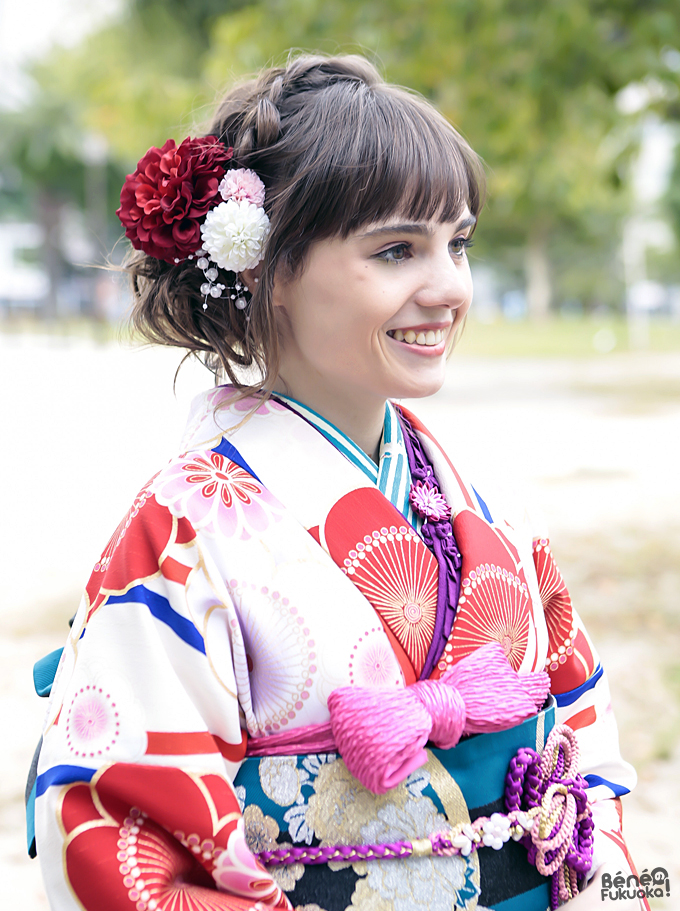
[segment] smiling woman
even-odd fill
[[[463,216],[457,223],[386,224],[341,238],[319,241],[312,246],[301,275],[274,285],[273,303],[280,313],[281,360],[275,389],[296,398],[326,416],[377,462],[387,398],[421,397],[436,393],[444,381],[446,361],[444,356],[472,301],[472,282],[465,250],[471,228],[470,217]],[[258,270],[245,277],[249,282]]]
[[[473,300],[467,253],[481,206],[482,172],[474,152],[424,99],[386,83],[363,57],[300,57],[229,92],[205,136],[150,149],[123,186],[119,215],[135,251],[128,265],[136,297],[134,324],[148,339],[204,357],[219,383],[195,400],[180,451],[138,494],[95,566],[56,674],[29,806],[51,905],[58,911],[107,911],[168,909],[341,911],[479,909],[542,911],[550,907],[599,908],[602,873],[631,869],[620,823],[620,797],[634,785],[636,775],[620,755],[604,671],[570,599],[547,538],[505,514],[461,475],[421,422],[395,400],[432,395],[443,385],[447,355]]]

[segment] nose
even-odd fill
[[[472,300],[472,281],[469,265],[465,253],[459,258],[450,252],[447,244],[444,253],[439,252],[431,257],[426,265],[423,283],[416,297],[416,302],[421,306],[429,309],[438,308],[467,312]]]

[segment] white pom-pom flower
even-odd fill
[[[270,230],[270,223],[264,209],[246,200],[238,201],[231,199],[218,205],[208,212],[201,227],[203,247],[213,262],[223,269],[238,272],[255,267],[262,259],[264,242]]]

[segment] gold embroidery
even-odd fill
[[[456,781],[446,770],[442,764],[431,751],[427,749],[428,761],[422,770],[429,774],[431,786],[441,801],[449,823],[452,827],[461,822],[470,822],[470,815],[462,793]]]
[[[442,764],[432,752],[428,750],[428,763],[422,768],[429,773],[432,787],[441,801],[450,825],[454,826],[462,822],[471,822],[469,812],[461,790],[454,778],[448,773]],[[475,851],[469,858],[474,867],[473,881],[476,887],[480,889],[480,868],[478,855]],[[473,908],[477,905],[473,902],[469,907]]]
[[[269,867],[268,869],[273,878],[283,891],[290,891],[294,889],[298,880],[302,877],[305,871],[305,866],[301,863],[295,863],[295,864],[275,866]]]
[[[363,843],[361,829],[366,822],[374,818],[381,808],[391,803],[403,808],[408,795],[403,784],[384,795],[375,795],[363,787],[350,773],[341,759],[321,766],[315,785],[315,793],[310,797],[306,814],[306,822],[320,840],[322,845],[355,844]],[[332,870],[347,867],[347,862],[339,865],[333,863]]]
[[[538,753],[542,753],[545,743],[545,711],[539,712],[537,717],[536,738],[536,749]]]
[[[356,885],[348,911],[395,911],[395,907],[408,907],[414,911],[427,911],[435,901],[446,896],[454,907],[460,889],[465,888],[468,863],[474,863],[473,883],[479,889],[479,869],[477,860],[454,857],[432,857],[428,835],[454,824],[471,821],[460,789],[438,760],[428,752],[429,762],[416,776],[383,795],[373,795],[354,778],[340,759],[322,766],[315,782],[315,792],[309,799],[305,820],[324,846],[346,844],[383,844],[400,840],[413,841],[416,846],[415,857],[402,860],[377,858],[353,863],[352,868],[360,878]],[[429,782],[445,808],[448,820],[443,817],[431,799],[421,792]],[[347,862],[331,861],[328,866],[333,871],[348,867]],[[474,898],[468,900],[466,907],[470,911],[477,906]]]
[[[383,897],[376,891],[371,889],[366,879],[360,879],[357,883],[352,898],[352,904],[345,911],[355,911],[355,909],[360,909],[360,911],[394,911],[394,906],[393,902]]]
[[[285,845],[277,842],[280,831],[279,826],[273,818],[264,814],[259,806],[252,804],[245,808],[243,816],[246,841],[250,850],[255,854],[265,851],[274,850]],[[303,863],[297,863],[279,866],[270,866],[269,873],[283,891],[289,891],[294,889],[297,881],[302,877],[305,869]]]
[[[275,850],[278,846],[277,841],[280,829],[277,823],[271,816],[265,816],[259,806],[252,804],[245,808],[243,815],[246,841],[252,853],[257,854],[263,851]]]

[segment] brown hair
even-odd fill
[[[272,390],[279,367],[279,342],[272,298],[274,276],[293,277],[304,267],[305,255],[314,241],[347,236],[358,228],[395,216],[416,220],[456,220],[466,205],[476,217],[482,205],[483,172],[477,155],[448,122],[423,97],[384,82],[373,65],[361,56],[302,56],[291,60],[287,66],[267,69],[255,79],[232,89],[220,104],[208,133],[234,149],[234,165],[253,169],[266,185],[265,209],[272,225],[265,247],[260,282],[246,311],[238,310],[231,299],[210,299],[205,311],[200,286],[205,277],[191,260],[173,265],[142,254],[134,254],[126,266],[132,277],[135,303],[131,319],[133,327],[148,341],[184,348],[201,358],[216,375],[223,374],[245,395],[255,389]],[[244,378],[243,368],[256,368],[261,378],[250,386]],[[232,287],[237,276],[227,272],[220,280]]]

